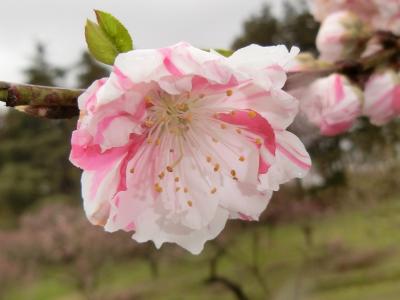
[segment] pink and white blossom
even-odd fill
[[[195,48],[185,42],[161,49],[137,50],[118,55],[110,77],[95,82],[79,99],[81,114],[77,130],[73,132],[70,160],[83,170],[82,183],[84,207],[89,220],[111,232],[119,230],[134,231],[133,238],[139,242],[153,241],[158,248],[165,242],[176,243],[194,253],[199,253],[207,240],[215,238],[224,227],[228,219],[257,220],[269,202],[272,192],[292,178],[304,176],[310,167],[310,158],[300,140],[286,129],[292,122],[298,111],[298,101],[282,90],[286,80],[285,67],[299,51],[294,48],[289,53],[284,46],[266,47],[252,45],[237,51],[228,58]]]
[[[320,128],[321,135],[332,136],[345,132],[351,128],[354,122],[361,112],[362,96],[362,92],[356,87],[352,85],[346,77],[338,74],[333,74],[328,77],[317,80],[302,94],[301,101],[301,111],[311,123]]]
[[[400,78],[398,73],[391,69],[386,69],[375,73],[369,79],[366,84],[364,89],[365,99],[363,110],[363,114],[369,117],[371,123],[377,125],[383,125],[400,115]]]
[[[332,62],[358,57],[364,49],[366,43],[371,34],[370,29],[365,22],[360,19],[357,15],[349,11],[339,11],[328,16],[323,22],[319,30],[316,41],[317,47],[321,55],[321,59]]]
[[[350,11],[356,14],[361,18],[366,21],[371,21],[371,19],[377,15],[378,11],[378,5],[384,5],[381,0],[308,0],[308,4],[311,12],[315,19],[319,21],[323,21],[330,15],[333,13],[344,10]]]

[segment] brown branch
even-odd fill
[[[16,108],[30,115],[52,119],[71,118],[78,115],[77,100],[84,90],[76,89],[66,89],[62,88],[0,82],[0,101],[5,102],[7,106]],[[370,56],[354,61],[343,61],[329,67],[306,71],[294,72],[289,72],[287,81],[284,88],[287,91],[293,90],[299,88],[309,85],[316,79],[327,76],[333,73],[339,73],[347,75],[353,80],[362,84],[363,80],[371,74],[375,68],[385,62],[397,61],[394,59],[399,59],[400,46],[399,37],[387,32],[377,32],[374,38],[383,46],[382,50]]]
[[[5,82],[0,82],[0,101],[5,102],[7,106],[14,107],[23,105],[38,106],[77,106],[77,99],[84,90],[76,89],[68,89],[62,88],[41,86],[35,85],[17,84]]]

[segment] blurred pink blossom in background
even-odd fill
[[[316,81],[306,90],[305,90],[301,98],[301,112],[306,115],[308,120],[319,128],[322,135],[334,135],[345,132],[350,129],[354,122],[361,113],[362,93],[356,86],[352,85],[346,77],[338,74],[334,74],[330,76]]]
[[[377,72],[370,77],[365,86],[365,100],[363,114],[369,117],[371,123],[378,125],[383,125],[400,115],[400,78],[398,73],[392,69],[384,69]]]

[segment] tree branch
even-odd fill
[[[7,106],[13,107],[30,115],[52,119],[71,118],[79,115],[79,111],[77,105],[77,100],[84,90],[78,89],[69,89],[32,85],[8,83],[0,81],[0,101],[5,102]],[[355,61],[346,61],[340,62],[330,67],[297,72],[289,72],[287,80],[284,89],[288,91],[303,87],[308,85],[318,78],[324,77],[334,73],[340,73],[349,76],[352,80],[357,81],[362,84],[363,80],[378,66],[385,62],[389,62],[399,58],[400,46],[399,37],[386,32],[377,32],[375,36],[379,43],[383,46],[382,50],[368,57],[361,58]]]
[[[48,118],[71,118],[80,114],[77,105],[77,100],[84,90],[76,89],[66,89],[62,88],[41,86],[35,85],[17,84],[5,82],[0,82],[0,101],[5,102],[7,107],[14,107],[19,110],[31,115]]]

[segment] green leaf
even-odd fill
[[[116,57],[119,53],[117,48],[112,41],[101,27],[95,23],[89,20],[88,19],[85,28],[85,35],[88,48],[91,54],[99,61],[106,64],[111,65],[114,63]]]
[[[106,34],[113,43],[118,51],[121,53],[127,52],[133,50],[133,44],[132,39],[127,29],[123,25],[120,21],[110,14],[99,10],[95,10],[95,12],[99,26]]]

